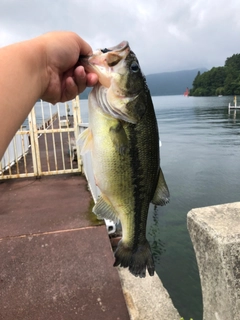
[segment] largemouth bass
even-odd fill
[[[89,95],[89,127],[81,136],[83,143],[82,152],[91,151],[95,181],[101,192],[101,194],[92,211],[99,217],[116,221],[120,220],[122,227],[122,238],[115,252],[115,261],[114,266],[128,267],[130,272],[135,276],[146,277],[146,267],[150,275],[154,275],[155,268],[150,246],[146,238],[146,226],[149,206],[150,202],[156,205],[165,205],[169,200],[169,192],[160,165],[158,128],[151,96],[137,59],[135,55],[130,48],[128,42],[125,41],[114,47],[96,51],[92,56],[83,58],[81,62],[87,71],[98,73],[99,81]]]

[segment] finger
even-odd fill
[[[84,90],[85,90],[87,83],[87,76],[83,66],[78,66],[74,71],[74,80],[78,88],[79,93],[80,93]]]
[[[72,78],[72,76],[68,76],[65,80],[65,87],[63,92],[61,101],[63,102],[75,98],[76,95],[84,91],[87,85],[88,86],[94,86],[98,81],[98,76],[94,73],[90,73],[86,74],[84,69],[83,66],[79,66],[74,70],[74,74]]]
[[[75,81],[77,84],[83,81],[86,81],[86,73],[83,66],[77,66],[74,71],[74,77]]]
[[[73,78],[72,77],[68,77],[66,80],[65,85],[64,91],[63,91],[61,99],[61,102],[64,102],[75,98],[78,93],[78,87],[75,82]]]
[[[94,86],[98,81],[98,77],[97,74],[93,73],[88,73],[86,76],[87,80],[86,81],[86,85],[90,87]]]
[[[98,81],[98,77],[97,74],[93,73],[86,73],[86,72],[83,66],[78,66],[74,71],[74,77],[75,81],[78,86],[81,85],[81,82],[84,82],[86,85],[87,86],[91,87],[95,85]]]

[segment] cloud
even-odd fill
[[[240,33],[240,24],[238,14],[240,10],[240,2],[236,0],[214,0],[210,1],[206,0],[179,0],[131,0],[127,3],[122,1],[101,0],[97,2],[93,0],[84,1],[76,0],[55,0],[51,1],[43,0],[2,0],[0,15],[0,46],[31,38],[52,30],[71,30],[77,33],[90,43],[93,49],[115,45],[123,40],[128,40],[132,49],[136,54],[145,74],[157,72],[191,69],[201,67],[210,67],[223,65],[227,57],[239,52],[238,38]]]

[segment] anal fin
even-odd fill
[[[104,200],[102,196],[100,196],[97,201],[94,207],[93,208],[93,213],[97,215],[99,218],[112,220],[113,221],[116,223],[119,222],[119,219],[114,209],[111,204]]]
[[[161,206],[165,205],[169,202],[170,194],[161,168],[160,169],[160,170],[158,182],[155,192],[155,193],[151,202],[156,205],[161,205]]]

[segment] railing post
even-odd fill
[[[198,264],[201,282],[203,299],[203,320],[240,320],[240,202],[228,204],[194,209],[189,212],[187,218],[188,228],[194,248]]]
[[[74,133],[75,137],[76,145],[77,156],[77,160],[79,172],[82,172],[82,159],[80,153],[80,147],[77,141],[79,134],[80,134],[79,125],[81,122],[80,103],[79,97],[78,94],[74,100],[72,100],[73,116]]]
[[[41,175],[41,164],[39,148],[38,137],[38,132],[37,128],[35,111],[34,106],[28,116],[30,134],[32,153],[32,159],[33,163],[34,175],[38,177]]]

